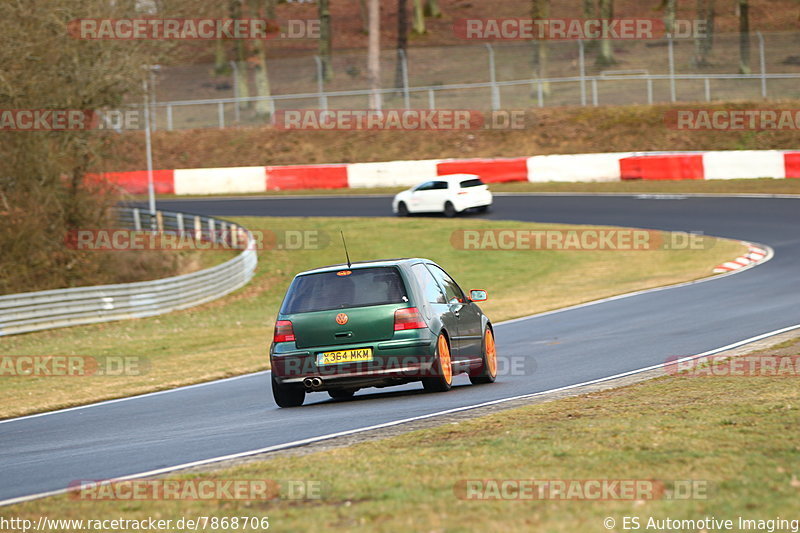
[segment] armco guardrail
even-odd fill
[[[243,250],[237,257],[211,268],[184,275],[142,282],[41,291],[0,296],[0,336],[77,325],[153,316],[198,305],[221,297],[247,284],[253,277],[257,262],[255,241],[249,231],[233,223],[212,218],[186,214],[158,211],[155,222],[158,230],[195,232],[197,237],[229,245]],[[117,208],[120,224],[138,230],[149,227],[149,214],[137,208]]]

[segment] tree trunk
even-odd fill
[[[380,0],[368,0],[369,16],[368,59],[368,74],[369,84],[371,92],[369,101],[370,109],[377,110],[381,109],[381,94],[377,92],[380,88]]]
[[[403,60],[406,56],[408,41],[408,17],[407,0],[398,0],[397,4],[398,18],[397,54],[395,82],[395,87],[399,88],[403,87]]]
[[[362,33],[367,34],[369,30],[368,11],[367,4],[367,0],[359,0],[359,8],[360,16],[362,24]]]
[[[600,39],[600,50],[595,63],[599,66],[607,66],[616,64],[613,51],[613,41],[610,39]],[[600,0],[599,9],[599,16],[603,19],[613,19],[614,17],[613,0]]]
[[[709,57],[713,46],[714,27],[715,19],[715,11],[714,0],[697,0],[696,6],[697,10],[696,19],[706,22],[706,31],[705,35],[699,35],[695,37],[694,50],[694,55],[692,63],[694,67],[705,67],[710,65]]]
[[[749,4],[748,0],[740,0],[738,5],[740,28],[739,27],[740,35],[739,43],[740,53],[740,65],[739,69],[742,74],[751,74],[750,61],[750,39],[749,16]]]
[[[424,12],[425,16],[435,18],[441,18],[442,14],[441,10],[438,4],[438,0],[426,0],[424,8]]]
[[[676,0],[664,0],[663,4],[664,8],[664,17],[663,19],[666,33],[670,34],[674,34],[674,26],[676,15]]]
[[[214,66],[214,72],[216,75],[220,75],[224,73],[228,70],[227,54],[224,45],[225,41],[221,39],[216,39],[214,43],[214,55],[215,59]]]
[[[534,67],[534,76],[538,78],[546,78],[548,74],[549,46],[548,39],[542,40],[534,40],[534,55],[533,59]],[[532,0],[531,7],[531,18],[535,20],[540,19],[548,19],[550,11],[550,0]],[[542,85],[543,94],[550,95],[550,83],[545,81]]]
[[[264,39],[258,39],[254,41],[257,54],[257,60],[254,75],[257,96],[264,97],[271,95],[271,90],[266,59],[266,47]],[[260,118],[267,118],[271,115],[272,108],[269,100],[258,100],[255,105],[256,115]]]
[[[329,0],[317,0],[318,4],[318,14],[320,21],[319,54],[322,62],[323,80],[330,81],[333,75],[331,58],[332,50],[332,42],[331,19],[329,5]]]
[[[426,33],[426,26],[423,7],[422,0],[413,0],[413,13],[412,30],[414,34],[421,35]]]
[[[589,19],[594,20],[598,18],[597,5],[597,0],[582,0],[582,10],[583,18],[589,20]],[[598,44],[596,39],[591,39],[586,42],[586,50],[591,51],[597,48],[597,44]]]
[[[235,41],[235,56],[236,67],[235,71],[236,83],[236,91],[235,98],[246,98],[250,95],[248,82],[247,53],[246,44],[245,40],[240,39]],[[231,19],[238,19],[242,18],[243,5],[243,0],[231,0],[229,5],[230,15]],[[246,109],[250,107],[252,103],[248,102],[239,102],[239,109]]]

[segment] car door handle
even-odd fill
[[[335,337],[338,338],[347,338],[352,336],[352,332],[348,332],[350,331],[346,332],[343,332],[335,333]]]
[[[456,318],[458,318],[460,316],[460,312],[459,310],[455,310],[453,313]]]

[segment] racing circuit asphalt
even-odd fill
[[[800,323],[800,199],[723,197],[650,198],[633,196],[523,195],[496,197],[491,219],[611,225],[700,232],[770,245],[776,254],[771,261],[735,275],[665,290],[650,292],[507,323],[496,327],[499,354],[532,357],[536,371],[522,376],[501,376],[494,385],[470,386],[463,375],[455,379],[458,386],[446,394],[425,394],[418,383],[399,388],[361,390],[351,402],[332,402],[325,393],[310,394],[302,408],[278,409],[271,397],[268,372],[59,412],[0,422],[0,504],[19,497],[63,489],[76,480],[107,479],[264,448],[514,396],[548,390],[663,363],[670,357],[696,354]],[[390,216],[389,197],[272,198],[266,199],[196,199],[161,201],[158,208],[221,216]]]

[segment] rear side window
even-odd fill
[[[432,189],[435,190],[441,190],[448,189],[448,182],[444,181],[434,181]]]
[[[405,285],[397,269],[393,267],[375,267],[319,273],[300,276],[295,279],[289,289],[281,310],[281,314],[290,314],[358,307],[362,307],[407,302]]]
[[[477,179],[471,179],[460,182],[460,187],[463,188],[475,187],[479,186],[484,185],[484,182],[480,179],[475,178]]]
[[[433,276],[423,264],[419,263],[412,266],[412,271],[419,282],[423,290],[425,300],[430,303],[446,303],[445,297],[442,291]]]
[[[440,268],[434,265],[428,265],[432,274],[440,284],[444,287],[445,291],[446,301],[450,303],[454,298],[460,302],[463,302],[463,294],[461,290],[454,280],[445,272]]]

